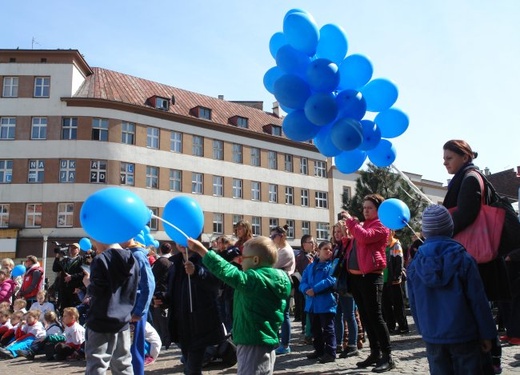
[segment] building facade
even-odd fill
[[[341,209],[341,193],[354,194],[356,174],[343,175],[309,142],[294,142],[283,136],[282,119],[276,112],[264,112],[260,102],[230,102],[101,68],[91,68],[77,50],[0,50],[0,78],[2,85],[0,104],[0,251],[9,256],[41,255],[42,238],[61,243],[75,242],[86,235],[80,226],[79,214],[82,203],[90,194],[104,187],[117,186],[133,191],[142,198],[155,215],[160,216],[166,203],[176,195],[192,195],[202,207],[205,221],[202,239],[208,241],[219,234],[233,234],[233,224],[242,219],[251,221],[255,235],[268,235],[272,227],[288,225],[290,243],[298,246],[301,236],[308,233],[319,239],[329,238],[329,226]],[[155,240],[169,240],[160,221],[154,219],[149,223]],[[429,196],[443,196],[444,189],[440,183],[419,181],[418,186],[430,189]]]

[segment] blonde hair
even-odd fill
[[[37,309],[32,309],[34,310],[30,310],[25,314],[28,316],[30,316],[34,318],[35,319],[39,320],[41,313],[41,311]]]
[[[79,318],[79,311],[74,307],[66,307],[68,308],[64,308],[62,316],[63,315],[69,315],[73,317],[76,322]]]
[[[21,298],[17,299],[13,302],[13,307],[20,309],[22,309],[26,307],[27,305],[27,301]]]
[[[16,318],[21,321],[23,319],[24,313],[20,311],[15,311],[17,312],[12,313],[10,318],[12,322],[13,317],[14,318]]]
[[[47,291],[42,289],[43,290],[40,290],[37,294],[37,296],[43,295],[44,296],[44,300],[47,301],[48,294]]]
[[[57,315],[54,311],[47,311],[44,315],[44,319],[46,323],[50,324],[55,323],[57,323],[58,320]]]
[[[261,260],[260,265],[268,266],[272,267],[276,262],[278,258],[278,251],[273,241],[269,238],[263,236],[259,236],[245,242],[244,247],[244,252],[259,256]]]

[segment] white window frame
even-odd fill
[[[278,185],[274,184],[269,184],[268,197],[268,202],[273,203],[277,203],[278,201]]]
[[[269,218],[269,233],[271,233],[275,228],[279,226],[279,219],[277,218]]]
[[[159,220],[156,218],[152,216],[148,225],[151,231],[158,231],[159,227]],[[159,216],[159,208],[157,207],[149,207],[150,210],[154,216]]]
[[[301,189],[301,206],[305,207],[309,207],[309,190],[307,189]]]
[[[240,221],[244,220],[243,215],[234,214],[232,217],[232,221],[233,227]]]
[[[158,189],[159,187],[159,167],[153,166],[146,166],[146,187],[152,189]]]
[[[289,220],[286,220],[287,230],[286,237],[292,239],[296,238],[295,237],[295,221],[291,219],[287,219]]]
[[[245,117],[238,116],[237,119],[237,127],[242,128],[249,128],[248,123],[248,118],[243,118]]]
[[[232,197],[238,199],[242,199],[243,197],[243,180],[241,179],[233,179],[232,186]]]
[[[260,167],[261,165],[261,152],[260,148],[254,147],[253,146],[250,150],[251,161],[251,165],[253,166]]]
[[[1,203],[0,206],[0,228],[8,228],[9,226],[9,215],[10,205],[8,204]]]
[[[290,205],[294,205],[294,187],[286,186],[285,189],[285,204]]]
[[[107,168],[108,164],[106,160],[91,160],[90,165],[90,183],[101,183],[103,184],[107,182]]]
[[[224,214],[220,213],[213,213],[213,233],[216,234],[220,234],[224,233]]]
[[[159,128],[153,127],[147,127],[147,148],[155,149],[159,149],[159,139],[160,133]]]
[[[182,190],[182,171],[180,170],[174,169],[170,169],[169,176],[169,187],[170,191],[176,191],[181,192]]]
[[[3,140],[14,140],[15,138],[16,121],[16,117],[0,117],[0,139]]]
[[[3,159],[5,160],[0,160],[0,184],[12,183],[12,180],[13,164],[13,160]]]
[[[275,151],[268,151],[268,168],[270,169],[277,170],[278,168],[277,156],[277,152]]]
[[[65,140],[73,140],[77,139],[78,118],[74,117],[66,117],[62,118],[62,139]]]
[[[325,222],[317,222],[316,225],[316,240],[320,241],[321,240],[328,240],[329,238],[329,223]]]
[[[255,216],[253,216],[251,222],[252,230],[252,234],[258,236],[262,234],[262,221],[261,217]]]
[[[243,146],[239,144],[234,143],[232,146],[232,158],[233,162],[240,164],[244,163],[243,162]]]
[[[192,155],[195,156],[203,157],[204,155],[204,139],[202,136],[198,136],[194,135],[192,139],[193,143],[192,144]]]
[[[57,227],[73,227],[74,209],[74,203],[58,203],[57,214]]]
[[[177,153],[182,153],[182,144],[183,136],[181,132],[173,131],[170,134],[170,151]]]
[[[327,178],[326,163],[325,161],[321,161],[315,160],[314,165],[315,166],[314,170],[314,174],[316,177],[320,177]]]
[[[251,181],[251,199],[256,201],[260,201],[261,199],[261,182],[257,181]]]
[[[45,117],[33,117],[32,119],[31,132],[31,139],[34,140],[45,140],[47,135],[47,118]]]
[[[192,193],[195,194],[203,194],[203,175],[202,173],[198,173],[192,172]]]
[[[134,145],[135,143],[135,139],[136,127],[135,123],[130,122],[126,121],[123,121],[121,125],[122,137],[121,139],[123,144]]]
[[[293,162],[293,155],[287,154],[285,154],[284,159],[284,168],[286,172],[292,172],[294,171]]]
[[[43,183],[44,181],[45,167],[45,161],[43,160],[39,160],[35,159],[33,160],[29,160],[28,179],[28,183]]]
[[[76,160],[72,159],[61,159],[60,161],[59,182],[62,183],[74,183],[75,181],[76,165]]]
[[[318,208],[328,208],[328,192],[320,191],[315,191],[315,207]]]
[[[302,221],[301,224],[302,238],[305,235],[310,235],[310,221]]]
[[[308,175],[308,158],[304,157],[301,157],[300,162],[300,174],[307,175]]]
[[[42,223],[42,215],[43,203],[26,203],[25,222],[25,227],[32,228],[37,228],[41,227]]]
[[[211,109],[204,107],[199,107],[198,116],[198,118],[209,120],[211,120]]]
[[[37,98],[49,98],[50,96],[50,77],[35,77],[34,84],[34,97]]]
[[[4,77],[3,81],[3,85],[2,96],[5,98],[13,98],[18,97],[19,77]]]
[[[213,159],[218,160],[224,160],[224,143],[222,140],[218,140],[214,139],[213,142]]]
[[[91,139],[93,140],[106,142],[107,140],[108,142],[108,131],[109,123],[108,119],[104,118],[93,118],[92,121],[92,135]]]
[[[121,162],[120,165],[120,185],[134,186],[135,184],[135,163]]]
[[[222,197],[224,194],[224,177],[222,176],[213,175],[213,196]]]

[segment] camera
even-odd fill
[[[61,244],[55,241],[54,243],[56,246],[54,249],[54,254],[59,254],[59,255],[64,257],[68,256],[69,249],[69,245],[67,244]]]

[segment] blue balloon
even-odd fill
[[[269,42],[269,49],[272,56],[272,57],[276,59],[277,51],[278,53],[279,48],[287,43],[284,35],[283,32],[275,32],[277,33],[273,34]]]
[[[343,90],[337,95],[336,100],[338,107],[338,116],[352,118],[357,120],[361,120],[365,116],[366,112],[366,102],[361,93],[355,90]]]
[[[339,149],[344,151],[348,151],[356,149],[361,143],[363,139],[363,135],[362,128],[361,124],[357,120],[349,118],[341,118],[333,124],[330,134],[333,144]]]
[[[153,248],[154,246],[157,250],[159,248],[160,244],[158,240],[154,240],[153,244]]]
[[[125,242],[135,237],[150,220],[151,216],[151,212],[144,203],[141,198],[131,191],[116,187],[110,187],[98,191],[90,195],[83,204],[80,211],[80,221],[83,228],[90,238],[105,244],[109,244]]]
[[[339,89],[353,89],[358,90],[371,80],[373,69],[371,62],[365,56],[357,54],[347,56],[339,66],[340,78]]]
[[[169,237],[174,241],[185,247],[187,246],[187,239],[180,231],[189,237],[196,238],[201,234],[204,226],[204,215],[200,206],[196,200],[188,196],[178,196],[171,199],[166,205],[163,212],[163,219],[177,227],[175,228],[164,222],[164,228]]]
[[[11,277],[16,278],[14,277],[22,276],[26,271],[26,270],[25,266],[20,264],[21,265],[16,265],[11,272]]]
[[[290,113],[284,118],[282,126],[283,132],[289,139],[296,141],[306,141],[310,140],[316,136],[320,129],[320,127],[310,122],[307,118],[303,110],[295,110]]]
[[[145,245],[146,239],[145,241],[144,234],[140,233],[134,237],[134,239],[135,241],[141,243],[139,244]]]
[[[394,138],[404,133],[407,129],[409,124],[409,120],[407,115],[403,112],[398,109],[394,108],[389,109],[381,112],[376,116],[374,120],[380,129],[382,137],[389,138]]]
[[[292,108],[290,108],[289,107],[282,105],[280,102],[279,104],[280,108],[287,114],[291,113],[296,110]]]
[[[152,246],[154,241],[154,236],[149,233],[145,233],[144,238],[144,245],[147,246]]]
[[[348,43],[345,32],[343,28],[334,24],[325,24],[320,30],[319,35],[319,39],[316,53],[318,57],[328,59],[339,65],[344,59],[348,49]]]
[[[92,246],[91,242],[89,238],[84,237],[79,240],[80,249],[83,251],[87,251],[91,249],[92,247]]]
[[[311,61],[310,57],[302,52],[297,50],[289,45],[283,45],[278,51],[276,57],[276,64],[284,73],[295,74],[305,79],[305,75],[308,67]]]
[[[305,114],[310,122],[318,126],[323,126],[330,123],[336,118],[338,110],[335,98],[332,93],[315,93],[309,97],[305,104],[304,109]]]
[[[387,167],[391,165],[395,161],[396,157],[396,150],[394,146],[393,146],[391,142],[385,139],[381,139],[378,145],[373,149],[368,151],[368,156],[371,162],[378,167]]]
[[[271,68],[265,73],[263,80],[264,86],[269,93],[274,94],[274,85],[277,79],[281,77],[284,73],[283,72],[279,67],[276,66]]]
[[[149,234],[150,232],[150,227],[147,225],[145,225],[143,229],[143,233],[145,234]]]
[[[378,126],[373,121],[367,120],[360,121],[363,131],[363,140],[358,149],[366,151],[376,148],[379,143],[381,139],[381,132]]]
[[[396,102],[398,95],[397,87],[393,83],[386,79],[378,78],[367,83],[364,87],[360,89],[366,101],[368,111],[379,112],[386,110],[392,106]]]
[[[351,151],[342,151],[339,155],[335,156],[335,163],[336,167],[340,172],[344,174],[348,174],[353,173],[360,169],[365,161],[367,156],[365,152],[359,149],[355,149]]]
[[[298,12],[293,12],[285,16],[283,23],[283,32],[287,41],[291,46],[300,51],[303,52],[309,56],[313,56],[315,54],[319,38],[319,31],[315,21],[309,14]]]
[[[388,228],[392,230],[397,230],[401,229],[406,226],[410,219],[410,211],[407,205],[402,201],[393,197],[382,202],[378,209],[378,216],[382,224]]]
[[[328,59],[319,58],[309,63],[306,70],[306,78],[310,87],[313,91],[320,92],[329,93],[336,90],[340,79],[337,65]]]
[[[284,74],[274,83],[274,93],[275,97],[279,102],[282,105],[295,109],[303,109],[307,100],[311,94],[310,88],[306,81],[294,74]]]
[[[333,124],[329,124],[320,128],[320,130],[313,140],[314,144],[321,154],[327,157],[332,157],[337,155],[341,153],[341,150],[336,147],[333,143],[330,134],[330,132]]]
[[[297,8],[293,8],[286,12],[286,13],[283,20],[285,23],[285,19],[290,15],[296,13],[300,13],[305,15],[313,19],[313,17],[310,13],[303,9]]]

